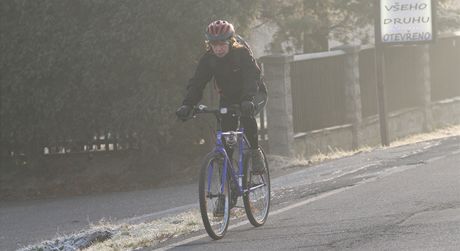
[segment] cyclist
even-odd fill
[[[183,101],[183,105],[178,108],[176,112],[177,117],[184,121],[189,117],[193,106],[197,104],[201,99],[203,94],[203,90],[208,82],[214,77],[216,86],[220,96],[220,107],[228,107],[235,104],[240,105],[242,115],[240,119],[241,124],[245,129],[245,133],[251,146],[251,151],[253,167],[254,172],[259,174],[263,173],[264,167],[264,161],[262,153],[259,147],[257,123],[254,116],[261,111],[267,101],[267,90],[261,78],[261,71],[256,62],[249,48],[238,42],[233,25],[227,21],[222,20],[218,20],[209,24],[205,32],[207,50],[200,59],[194,75],[189,81],[187,88],[187,93]],[[236,130],[237,124],[237,118],[230,115],[224,115],[222,121],[222,130],[227,131]]]

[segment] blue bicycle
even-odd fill
[[[265,166],[263,171],[256,172],[252,170],[251,154],[249,154],[250,145],[244,133],[244,129],[239,127],[239,123],[236,131],[223,132],[221,123],[222,121],[222,115],[227,114],[238,117],[238,121],[241,113],[237,107],[214,109],[209,109],[203,105],[193,108],[193,117],[199,114],[214,114],[217,120],[216,144],[214,149],[207,155],[202,166],[199,179],[199,202],[202,219],[206,230],[209,236],[215,240],[220,239],[225,235],[229,224],[230,216],[230,209],[237,204],[238,197],[242,197],[246,214],[251,224],[256,227],[261,226],[266,222],[268,216],[270,204],[270,180],[268,164],[264,151],[262,151],[264,158]],[[224,145],[224,140],[228,150],[237,150],[236,164],[228,153]]]

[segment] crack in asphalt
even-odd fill
[[[423,214],[429,212],[434,212],[448,210],[453,209],[460,208],[460,202],[456,202],[452,203],[445,203],[437,205],[432,206],[409,214],[405,217],[399,222],[398,222],[395,224],[400,226],[403,225],[407,222],[412,218],[418,215]]]

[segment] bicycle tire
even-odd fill
[[[200,172],[199,187],[199,200],[201,216],[207,233],[212,239],[217,240],[223,238],[228,228],[230,217],[230,201],[228,175],[225,181],[223,195],[221,192],[221,172],[223,168],[223,156],[216,153],[211,153],[206,156]],[[219,204],[218,200],[224,198],[223,214],[221,217],[219,209],[218,211]],[[208,193],[208,180],[210,181],[210,190]],[[207,179],[210,175],[211,179]]]
[[[268,162],[265,153],[261,148],[264,157],[265,167],[265,173],[257,175],[252,174],[252,164],[250,154],[245,154],[244,169],[244,174],[243,185],[245,192],[243,195],[243,200],[246,213],[248,219],[253,226],[258,227],[264,225],[268,217],[270,205],[270,178]],[[262,201],[261,208],[256,206],[256,202],[260,199],[260,195],[262,195]],[[264,185],[260,187],[260,185]],[[257,188],[253,190],[253,188]]]

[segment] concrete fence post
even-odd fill
[[[431,73],[430,50],[429,45],[421,45],[416,48],[417,67],[416,82],[419,88],[419,92],[420,102],[423,112],[424,117],[423,128],[424,132],[429,132],[433,130],[433,119],[431,103]]]
[[[293,60],[293,56],[278,55],[264,56],[260,59],[263,64],[264,78],[265,78],[269,94],[266,108],[267,112],[267,125],[268,141],[270,154],[292,157],[294,154],[294,143],[292,98],[291,89],[290,64]]]
[[[343,84],[345,85],[346,107],[346,118],[352,125],[352,145],[353,149],[357,149],[360,145],[362,137],[362,107],[361,98],[360,83],[359,62],[359,58],[360,46],[342,46],[333,48],[333,50],[341,50],[346,53],[344,63],[344,75]]]

